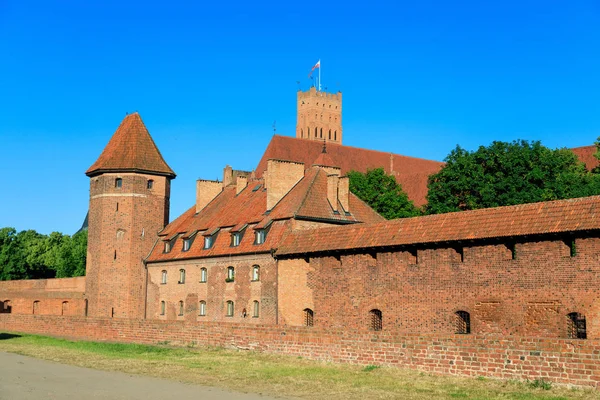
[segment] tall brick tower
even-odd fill
[[[333,94],[322,91],[317,91],[315,87],[311,87],[308,91],[304,92],[300,91],[297,92],[297,118],[296,137],[313,140],[330,142],[342,144],[342,93]]]
[[[126,116],[95,163],[85,172],[90,178],[90,193],[86,283],[87,312],[89,316],[104,317],[144,318],[146,285],[146,274],[143,260],[150,252],[159,231],[168,224],[169,214],[170,182],[176,175],[165,162],[138,113]]]

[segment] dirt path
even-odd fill
[[[235,393],[219,389],[181,383],[154,378],[133,375],[117,372],[108,372],[60,364],[15,354],[0,352],[0,400],[34,400],[45,399],[68,400],[74,399],[129,400],[162,400],[166,399],[191,400],[270,400],[275,399],[259,395]]]

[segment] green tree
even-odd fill
[[[359,172],[353,171],[348,172],[350,191],[366,203],[386,219],[390,219],[410,217],[419,215],[419,209],[415,207],[413,203],[402,189],[393,176],[386,174],[382,167],[368,171],[364,174]]]
[[[58,249],[58,253],[59,255],[56,267],[56,278],[68,277],[84,276],[85,272],[87,249],[87,231],[80,231],[71,237],[66,236]]]
[[[539,141],[531,142],[521,140],[510,143],[504,142],[494,142],[487,147],[481,146],[475,151],[470,152],[458,146],[445,159],[446,164],[438,173],[429,177],[426,212],[435,214],[448,212],[570,198],[600,194],[600,176],[588,172],[585,167],[570,150],[564,149],[552,150],[542,145]]]

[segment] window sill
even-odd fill
[[[168,283],[164,282],[159,283],[162,285],[166,285]]]
[[[207,283],[207,281],[201,281],[198,283]]]
[[[260,279],[252,279],[251,282],[260,282]]]
[[[185,284],[185,282],[178,282],[178,284]]]

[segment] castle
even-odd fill
[[[394,176],[417,205],[425,202],[427,177],[441,168],[439,162],[349,147],[342,144],[341,95],[310,90],[298,93],[296,138],[274,136],[254,172],[225,167],[221,181],[197,180],[195,204],[169,224],[169,197],[174,171],[167,165],[138,113],[127,115],[95,163],[85,172],[90,179],[89,239],[86,276],[78,278],[0,282],[0,329],[91,339],[153,343],[164,340],[248,348],[336,361],[400,365],[443,373],[543,379],[594,386],[600,381],[600,365],[596,354],[600,347],[599,298],[596,291],[600,283],[600,196],[386,221],[350,192],[346,171],[381,167]],[[592,149],[573,149],[584,161]]]

